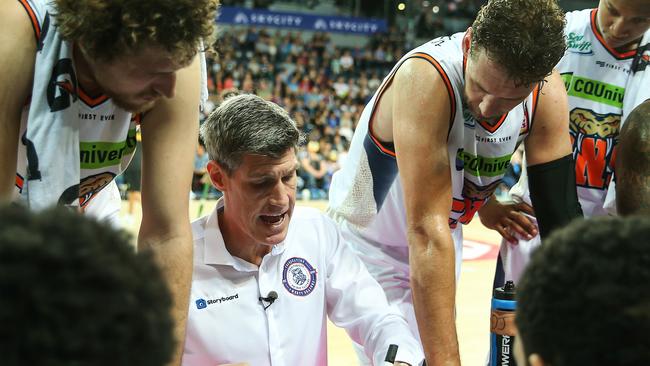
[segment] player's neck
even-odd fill
[[[626,45],[616,48],[614,49],[619,53],[624,53],[635,50],[637,49],[640,39],[640,38],[631,42]]]
[[[75,44],[73,47],[73,61],[77,75],[77,79],[80,86],[84,92],[92,96],[96,96],[101,95],[103,91],[97,82],[93,75],[92,70],[88,62],[83,54],[79,48],[79,46]]]

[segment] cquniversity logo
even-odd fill
[[[198,310],[203,309],[207,307],[207,302],[203,299],[200,299],[196,300],[196,306]]]

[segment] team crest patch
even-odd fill
[[[296,296],[306,296],[312,292],[316,286],[317,272],[304,258],[296,257],[292,257],[286,261],[283,267],[282,282],[287,291]]]

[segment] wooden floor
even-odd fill
[[[500,237],[496,232],[489,230],[482,226],[477,217],[470,225],[465,226],[464,233],[465,237],[462,272],[457,292],[457,325],[462,364],[471,366],[478,365],[485,365],[489,343],[489,322],[491,287]],[[328,349],[329,365],[338,366],[353,366],[358,364],[349,339],[345,331],[334,326],[330,323],[328,327]],[[201,205],[202,216],[208,214],[213,208],[216,201],[191,201],[190,214],[191,219],[196,218]],[[130,219],[124,221],[124,226],[136,235],[140,219],[139,207],[138,206]],[[297,205],[305,205],[324,209],[327,203],[323,201],[298,201]],[[123,214],[126,214],[127,206],[123,201]]]

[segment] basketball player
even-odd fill
[[[553,234],[534,254],[518,286],[516,323],[519,331],[515,341],[514,353],[518,365],[541,366],[545,365],[560,366],[586,365],[595,366],[633,366],[650,364],[650,338],[647,333],[650,328],[650,256],[648,250],[650,231],[650,219],[646,216],[630,216],[626,217],[598,217],[574,222]]]
[[[150,252],[133,253],[130,237],[89,215],[85,215],[60,207],[35,212],[18,205],[0,205],[0,324],[0,355],[2,366],[43,365],[121,365],[162,366],[171,360],[175,344],[171,314],[172,299],[161,272]]]
[[[491,0],[483,7],[474,23],[466,32],[435,39],[411,51],[401,59],[384,81],[363,112],[354,136],[346,165],[333,176],[328,213],[340,223],[344,236],[354,247],[385,291],[390,302],[402,310],[415,333],[419,333],[429,365],[459,365],[459,358],[454,313],[456,281],[462,258],[462,225],[470,222],[474,214],[491,195],[505,172],[510,158],[519,143],[525,143],[534,191],[533,198],[545,214],[540,220],[547,231],[580,214],[575,191],[565,92],[560,75],[551,71],[564,52],[564,15],[554,0]]]
[[[100,202],[103,188],[114,189],[113,178],[125,169],[132,155],[135,144],[136,122],[141,125],[143,154],[142,173],[142,195],[143,217],[138,240],[139,249],[151,249],[162,266],[175,298],[174,315],[177,322],[176,337],[182,341],[192,267],[191,231],[187,212],[193,155],[198,133],[198,117],[201,86],[201,42],[213,34],[217,0],[181,0],[170,2],[147,0],[110,1],[106,0],[17,0],[2,2],[0,9],[0,133],[0,200],[7,201],[19,193],[31,208],[37,209],[56,204],[75,205],[102,216],[106,210],[115,212],[119,199],[102,200],[104,207],[92,208],[96,196]]]
[[[643,59],[645,51],[650,45],[640,45],[641,38],[650,36],[650,0],[601,0],[597,9],[589,9],[567,13],[567,22],[565,33],[568,47],[557,68],[565,83],[568,94],[570,120],[569,125],[575,163],[575,183],[582,208],[586,217],[606,215],[605,198],[613,175],[619,132],[626,115],[640,102],[650,97],[650,89],[640,80],[649,73],[645,69],[648,61]],[[537,234],[537,222],[530,204],[526,174],[525,170],[520,180],[511,191],[514,202],[503,204],[492,198],[480,211],[480,218],[484,225],[498,231],[503,237],[495,278],[495,287],[499,287],[507,280],[517,281],[528,261],[531,252],[540,245],[540,238]]]

